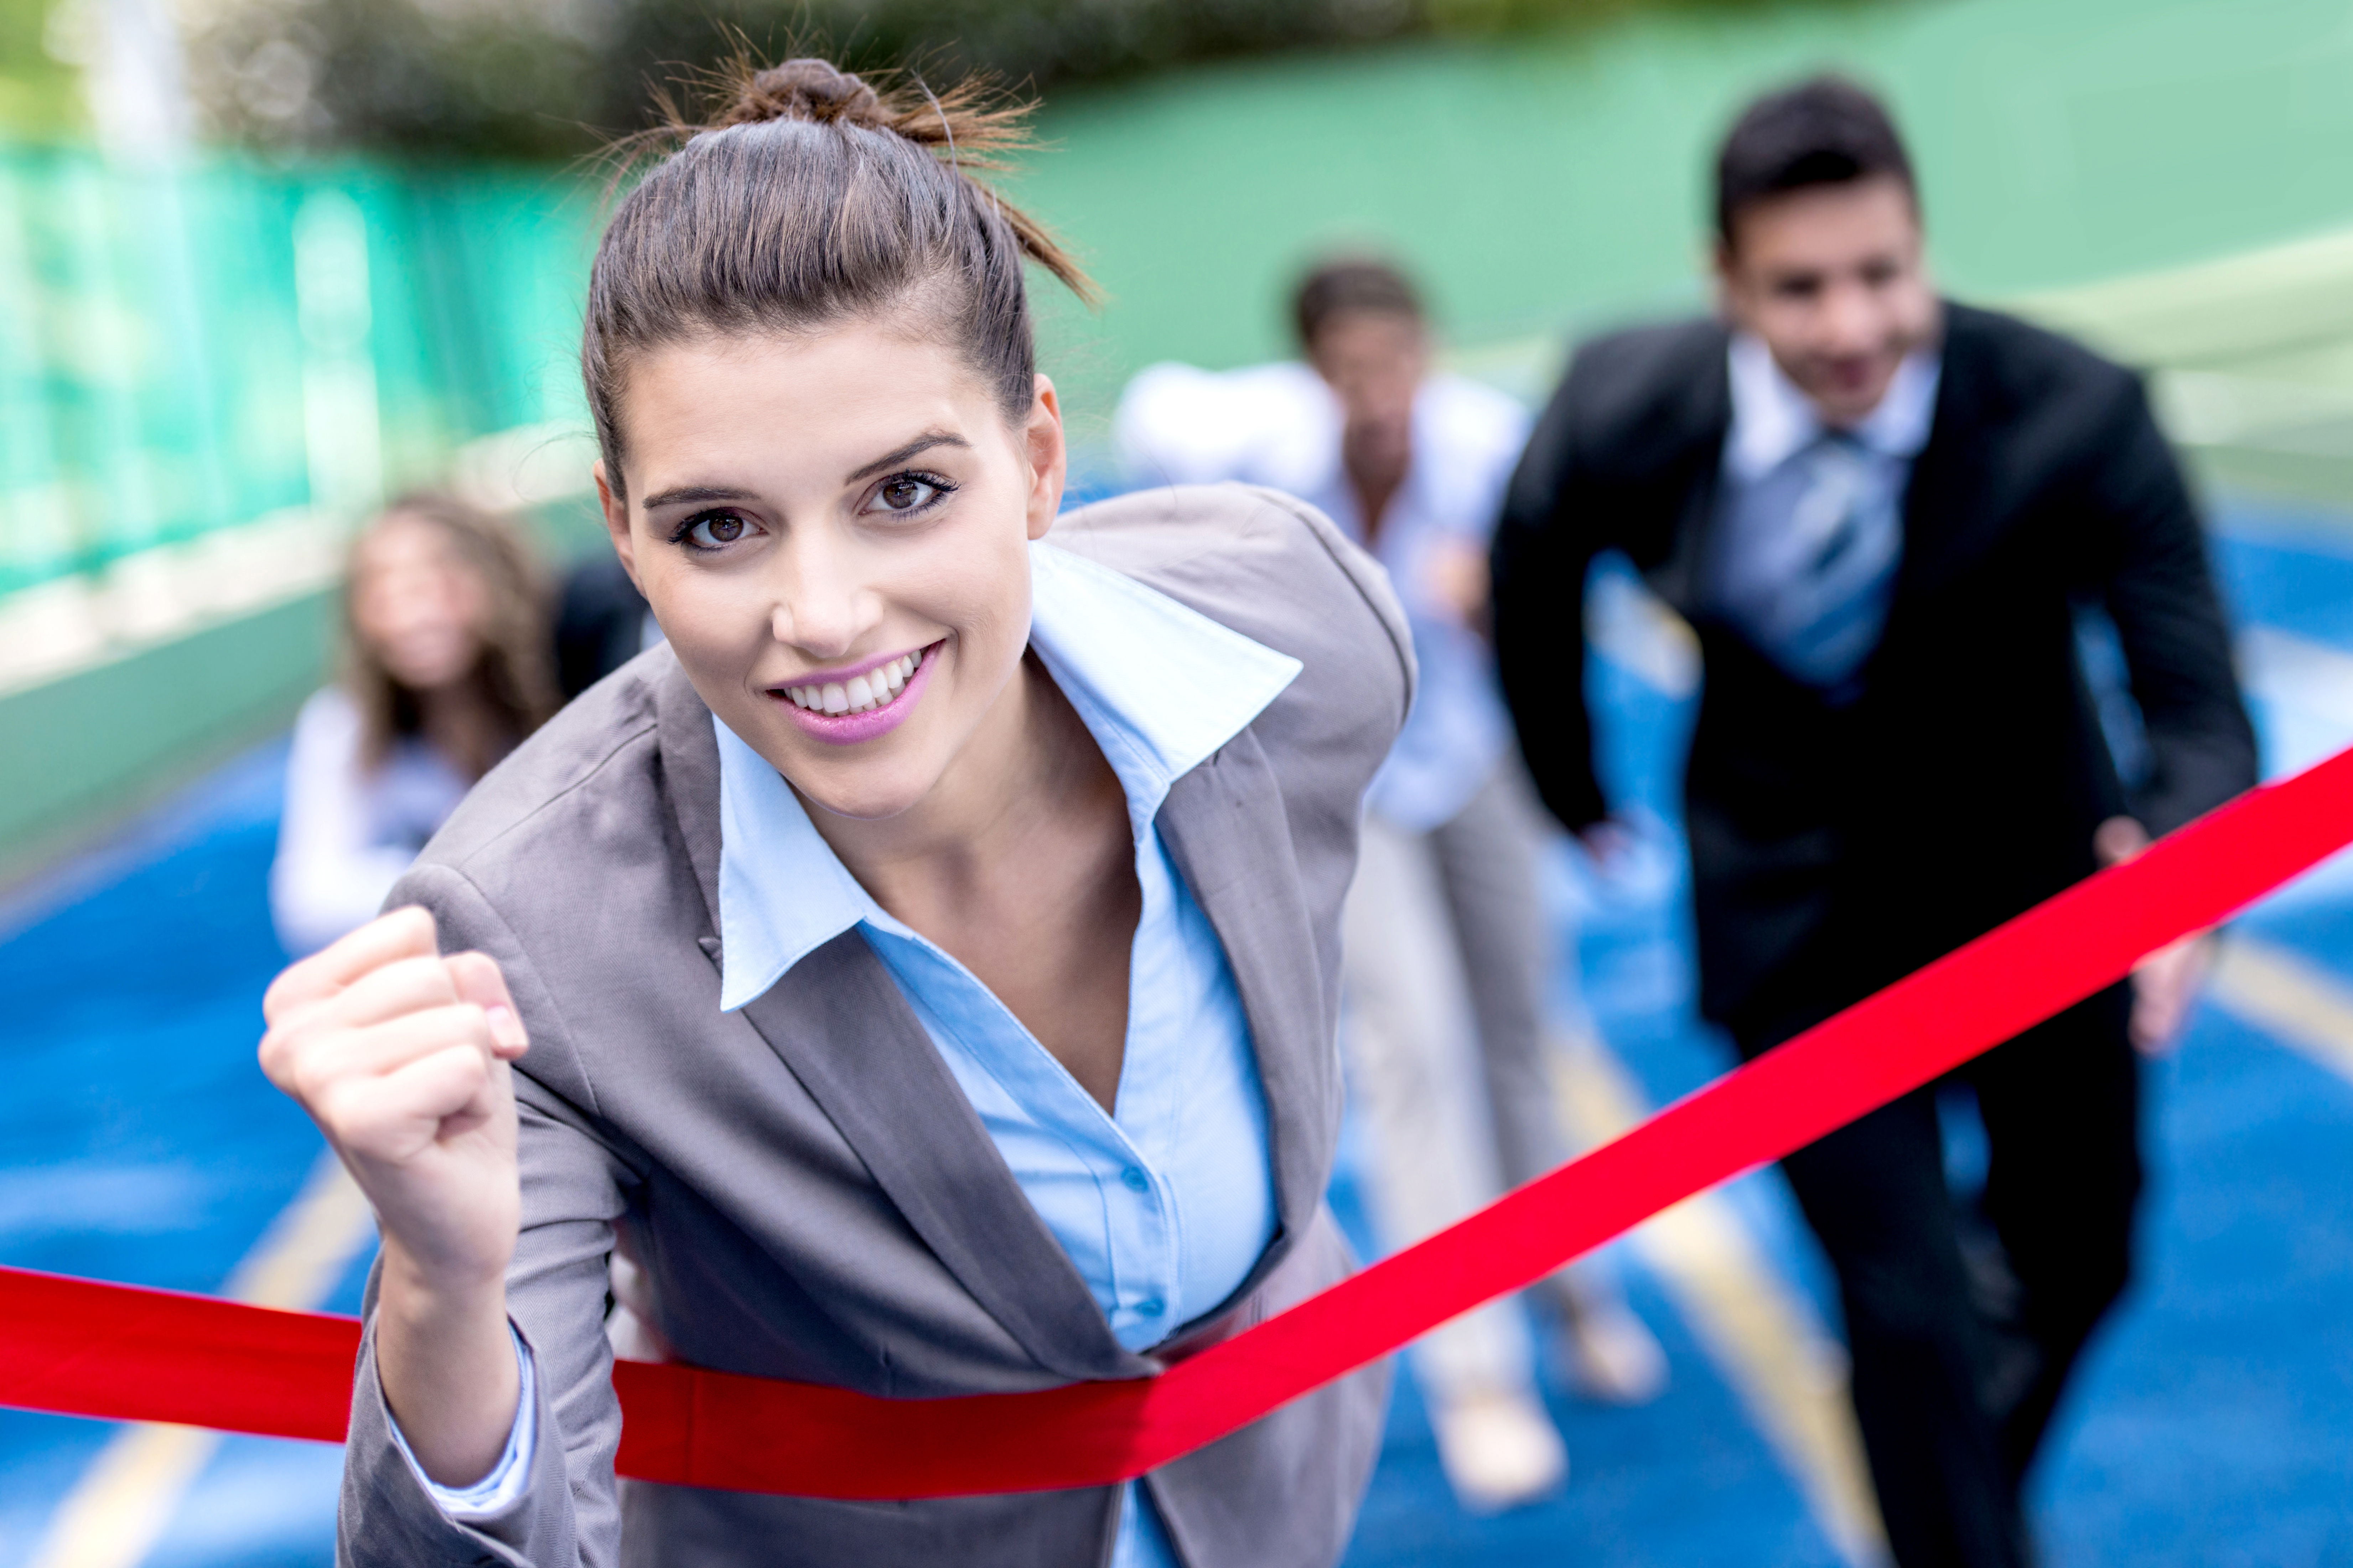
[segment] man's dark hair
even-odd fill
[[[1757,99],[1744,111],[1726,135],[1717,158],[1716,221],[1719,238],[1727,249],[1734,245],[1734,223],[1744,209],[1773,196],[1811,186],[1841,184],[1878,176],[1893,176],[1917,196],[1910,157],[1885,108],[1874,95],[1847,79],[1827,73]]]
[[[1392,314],[1420,321],[1424,313],[1416,289],[1398,267],[1376,258],[1355,256],[1332,258],[1314,265],[1300,281],[1293,297],[1293,317],[1301,348],[1311,350],[1319,333],[1335,316],[1353,313]]]

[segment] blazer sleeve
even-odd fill
[[[595,1133],[590,1118],[532,1072],[515,1071],[522,1223],[507,1282],[510,1318],[536,1364],[536,1431],[525,1488],[506,1509],[465,1523],[448,1518],[427,1491],[395,1441],[374,1354],[377,1278],[368,1286],[338,1520],[338,1563],[343,1568],[607,1568],[618,1559],[620,1528],[614,1467],[622,1425],[605,1324],[615,1230],[633,1179],[627,1162]],[[509,928],[460,872],[435,863],[420,867],[397,885],[388,905],[418,904],[435,914],[445,952],[475,948],[498,960],[531,1035],[533,1057],[561,1064],[572,1057],[563,1019]]]
[[[1592,726],[1585,692],[1584,589],[1590,561],[1604,545],[1599,520],[1606,509],[1579,455],[1578,408],[1582,367],[1575,364],[1535,425],[1505,493],[1491,553],[1494,639],[1501,682],[1527,766],[1546,808],[1570,831],[1581,830],[1605,818],[1608,809],[1594,766]]]
[[[2102,598],[2116,626],[2150,748],[2152,768],[2133,805],[2152,836],[2168,832],[2256,784],[2259,775],[2255,740],[2234,672],[2229,627],[2221,603],[2199,518],[2173,453],[2154,420],[2137,378],[2124,377],[2089,484],[2089,498],[2104,546]]]

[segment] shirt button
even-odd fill
[[[1150,1190],[1150,1181],[1145,1172],[1139,1167],[1130,1166],[1124,1171],[1121,1178],[1124,1185],[1133,1191],[1140,1193]]]
[[[1165,1303],[1156,1297],[1138,1302],[1134,1309],[1139,1315],[1147,1318],[1159,1318],[1166,1310]]]

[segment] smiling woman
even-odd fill
[[[933,1397],[1142,1376],[1337,1280],[1350,1265],[1322,1200],[1337,1138],[1337,916],[1356,861],[1358,804],[1410,701],[1410,639],[1380,571],[1310,507],[1241,486],[1159,491],[1060,517],[1066,454],[1055,387],[1034,366],[1024,264],[1086,287],[1045,234],[970,175],[976,158],[1019,143],[1021,111],[963,93],[882,92],[819,61],[748,73],[714,124],[691,131],[620,205],[595,262],[582,361],[603,454],[595,472],[613,544],[668,640],[580,698],[481,782],[391,895],[392,912],[280,977],[262,1064],[315,1118],[368,1195],[383,1226],[346,1458],[342,1556],[359,1564],[1035,1564],[1311,1568],[1338,1557],[1375,1455],[1383,1382],[1364,1372],[1127,1487],[883,1506],[617,1484],[613,1349],[897,1397]]]

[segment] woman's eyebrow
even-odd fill
[[[847,476],[844,484],[858,482],[934,447],[947,446],[969,449],[970,443],[959,436],[946,431],[933,430],[890,452]]]
[[[665,491],[645,497],[641,503],[648,511],[679,503],[702,503],[750,501],[755,498],[752,493],[725,487],[684,486]]]

